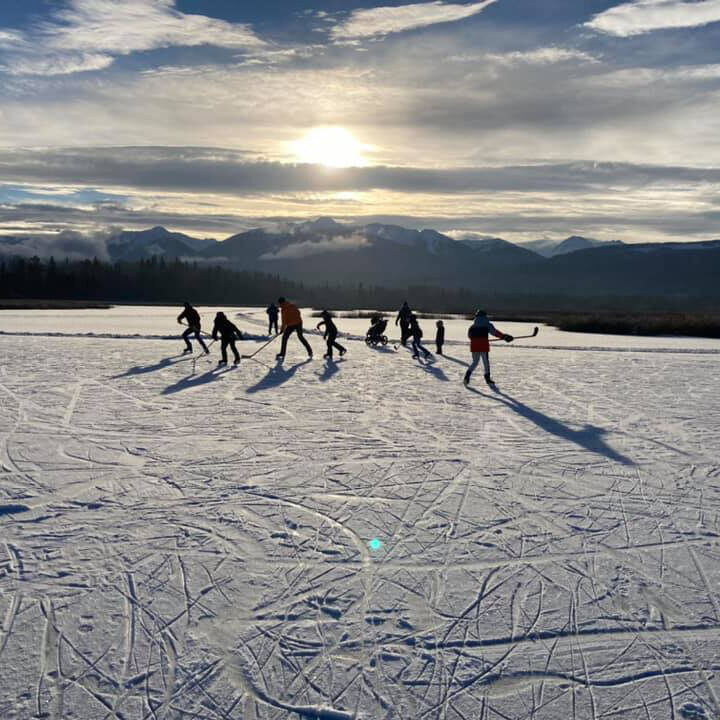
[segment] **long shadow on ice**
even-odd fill
[[[119,379],[121,378],[149,373],[161,370],[193,357],[190,355],[178,355],[167,358],[163,358],[158,362],[151,365],[143,366],[135,366],[118,375],[112,376],[112,379]]]
[[[342,360],[336,361],[332,359],[326,359],[325,364],[323,368],[323,372],[318,375],[320,381],[325,382],[331,379],[339,370],[339,363],[343,362]]]
[[[304,361],[285,368],[280,361],[273,367],[269,371],[260,381],[245,391],[250,394],[280,386],[292,378],[299,368],[312,361],[308,359]]]
[[[448,382],[449,380],[444,371],[439,366],[435,365],[435,358],[422,361],[418,360],[418,364],[430,375],[438,380]]]
[[[462,366],[464,367],[468,367],[469,363],[468,362],[459,360],[459,359],[449,355],[445,354],[444,353],[441,357],[452,362]]]
[[[489,395],[469,386],[468,390],[484,397],[492,399],[506,406],[522,417],[532,422],[541,429],[551,434],[571,442],[586,450],[603,456],[624,465],[635,465],[630,459],[615,450],[602,437],[608,433],[604,428],[588,424],[580,429],[574,429],[560,421],[532,408],[498,389],[494,395]]]
[[[177,392],[197,387],[219,380],[225,373],[230,372],[233,368],[227,368],[220,370],[212,369],[200,375],[196,376],[192,375],[182,379],[166,388],[162,392],[163,395],[173,394]]]

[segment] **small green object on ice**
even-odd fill
[[[376,551],[381,549],[383,544],[382,543],[379,538],[374,538],[374,539],[370,541],[369,545],[372,550]]]

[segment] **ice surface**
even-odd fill
[[[320,337],[310,336],[316,356],[310,363],[294,338],[283,368],[275,366],[273,345],[236,369],[216,370],[216,345],[211,360],[178,355],[180,341],[72,336],[84,332],[164,336],[177,330],[175,308],[0,314],[0,331],[63,333],[68,337],[0,335],[0,719],[170,719],[396,718],[401,719],[720,718],[720,432],[717,342],[572,336],[567,350],[548,328],[521,347],[498,345],[491,358],[499,392],[488,391],[479,375],[469,390],[460,383],[469,354],[461,336],[468,323],[452,321],[447,356],[428,363],[413,361],[405,349],[369,349],[359,340],[347,339],[344,359],[326,364]],[[237,317],[239,327],[261,335],[262,314]],[[362,336],[369,322],[339,320],[340,329]],[[240,350],[250,354],[260,343],[248,340]],[[424,321],[429,348],[434,322]]]
[[[165,338],[177,331],[176,318],[180,311],[180,307],[152,306],[117,306],[109,309],[65,310],[0,310],[0,332],[5,334],[110,335],[145,338],[152,337]],[[650,350],[671,350],[675,351],[704,350],[720,351],[720,340],[704,338],[660,337],[643,337],[565,332],[552,327],[541,325],[541,335],[529,341],[520,341],[512,346],[527,345],[532,347],[585,349]],[[251,333],[261,333],[266,330],[264,310],[256,308],[199,307],[205,330],[211,330],[215,313],[220,309],[234,319],[240,328]],[[445,319],[447,343],[460,343],[464,352],[467,332],[470,322],[464,319]],[[363,338],[370,324],[368,319],[339,318],[335,319],[341,331]],[[515,335],[521,335],[532,331],[533,324],[512,322],[496,322],[499,328]],[[423,318],[420,322],[427,343],[435,339],[435,320]],[[388,336],[398,338],[399,332],[394,324],[395,313],[385,313],[388,320]],[[320,318],[311,318],[309,308],[302,311],[306,328],[315,326]]]

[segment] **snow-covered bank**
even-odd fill
[[[406,350],[372,349],[350,339],[346,359],[323,363],[320,338],[310,336],[317,358],[308,363],[293,338],[284,367],[275,367],[273,346],[236,369],[218,370],[209,362],[176,355],[168,341],[5,336],[0,344],[0,717],[25,720],[43,713],[52,718],[347,718],[712,718],[720,716],[720,553],[720,411],[714,354],[583,352],[499,346],[492,356],[500,393],[460,385],[468,352],[459,345],[431,364],[413,362]],[[166,319],[135,329],[146,334],[171,332]],[[91,331],[117,332],[118,319],[111,316]]]

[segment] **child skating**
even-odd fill
[[[429,350],[422,345],[421,342],[423,334],[418,322],[417,316],[415,314],[411,314],[409,318],[409,332],[412,339],[413,358],[418,358],[421,350],[424,354],[424,358],[429,359],[432,355]]]
[[[327,352],[323,357],[330,360],[333,360],[333,347],[338,350],[341,358],[346,352],[346,348],[336,342],[338,330],[329,311],[325,310],[321,313],[322,320],[316,326],[318,330],[324,325],[325,326],[324,337],[327,343]]]
[[[227,365],[227,348],[230,347],[234,356],[234,366],[240,363],[240,357],[235,344],[235,339],[242,339],[242,332],[227,318],[223,312],[218,312],[216,315],[212,335],[214,341],[218,340],[218,333],[220,334],[221,344],[221,359],[217,365]]]
[[[442,350],[444,343],[445,335],[445,331],[444,324],[442,320],[438,320],[436,324],[437,329],[436,332],[436,336],[435,340],[436,344],[436,354],[442,355]]]
[[[490,351],[489,338],[490,334],[507,342],[512,342],[513,338],[510,334],[505,334],[496,329],[488,319],[485,311],[477,310],[473,324],[467,333],[471,343],[472,362],[467,371],[464,378],[464,385],[468,386],[473,372],[482,359],[484,369],[484,379],[489,386],[495,386],[490,374],[489,349]]]

